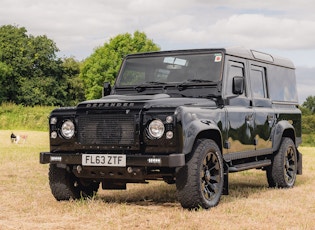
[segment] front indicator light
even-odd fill
[[[166,119],[167,124],[168,123],[172,123],[173,121],[173,117],[171,116],[167,116]]]
[[[148,129],[150,137],[153,138],[158,139],[162,137],[164,133],[165,129],[163,122],[161,120],[155,119],[157,120],[154,120],[149,124]]]
[[[70,120],[66,120],[62,125],[61,129],[61,133],[64,138],[69,139],[73,137],[75,132],[75,128],[74,123]]]
[[[57,132],[55,131],[54,130],[51,134],[51,138],[54,139],[58,138],[57,137]]]
[[[57,124],[57,118],[56,117],[52,117],[50,120],[50,124],[53,125]]]

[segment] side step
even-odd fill
[[[246,170],[255,168],[259,168],[271,165],[272,161],[269,159],[265,160],[258,161],[247,163],[235,165],[231,167],[229,167],[229,172],[238,172]]]

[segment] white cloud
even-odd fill
[[[231,42],[237,43],[248,46],[257,47],[285,49],[304,49],[310,47],[314,47],[315,33],[315,21],[301,20],[297,20],[285,18],[278,18],[255,14],[245,14],[241,15],[233,15],[227,19],[217,21],[212,27],[211,29],[217,32],[216,34],[221,35],[220,39],[226,39]]]
[[[153,33],[158,30],[161,34],[174,42],[179,41],[189,43],[199,43],[202,47],[212,41],[219,42],[226,44],[247,46],[257,48],[280,49],[289,49],[287,50],[300,49],[315,48],[314,39],[315,41],[315,21],[289,19],[285,18],[277,18],[256,14],[245,14],[241,15],[232,15],[225,19],[221,19],[209,25],[206,20],[198,23],[197,17],[187,16],[182,17],[178,16],[172,19],[172,23],[165,21],[153,25],[148,28],[149,33]]]
[[[308,95],[315,95],[314,87],[315,83],[315,64],[314,60],[315,44],[315,17],[314,10],[310,5],[309,0],[266,0],[262,1],[244,0],[240,1],[230,0],[211,1],[207,0],[119,0],[112,1],[108,0],[22,0],[0,0],[0,26],[8,24],[22,26],[26,28],[31,35],[46,35],[56,42],[61,51],[60,56],[74,56],[81,60],[88,57],[94,49],[118,34],[127,32],[132,33],[136,30],[143,31],[152,39],[164,49],[208,48],[241,45],[246,47],[258,49],[292,59],[297,66],[297,80],[301,103]]]
[[[315,15],[306,0],[297,1],[291,0],[281,0],[277,1],[271,0],[259,1],[245,0],[241,2],[232,0],[213,1],[201,0],[161,0],[157,1],[141,0],[118,0],[114,1],[104,0],[64,0],[0,0],[0,25],[9,24],[14,24],[25,27],[30,34],[37,35],[45,34],[55,42],[65,56],[74,55],[81,59],[86,57],[92,53],[94,48],[101,45],[111,37],[121,33],[131,33],[137,30],[143,31],[152,39],[164,49],[195,48],[218,46],[230,46],[241,45],[252,48],[282,50],[302,50],[315,49]]]

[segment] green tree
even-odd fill
[[[63,78],[61,65],[62,61],[56,57],[56,54],[59,50],[53,41],[44,36],[39,36],[35,37],[31,35],[28,39],[27,53],[22,57],[27,60],[24,71],[19,78],[19,90],[16,102],[27,105],[63,105],[67,94],[66,90],[65,79]]]
[[[2,101],[6,101],[8,100],[8,96],[10,91],[10,88],[12,88],[12,86],[9,80],[8,76],[12,76],[13,75],[12,70],[12,68],[5,63],[4,62],[0,62],[0,84],[1,88],[0,93],[0,105]]]
[[[85,100],[85,97],[83,87],[83,82],[81,78],[79,77],[80,71],[80,63],[77,61],[72,57],[70,58],[65,58],[63,61],[62,66],[61,64],[63,71],[63,77],[66,81],[67,89],[67,94],[66,99],[67,105],[75,105],[79,102]]]
[[[0,104],[5,101],[10,101],[17,104],[32,105],[68,105],[74,101],[69,102],[69,97],[77,96],[74,91],[82,91],[82,84],[78,84],[79,65],[74,59],[69,67],[68,59],[62,60],[55,55],[59,50],[54,41],[48,38],[44,35],[38,36],[27,35],[27,30],[23,27],[19,28],[11,25],[0,26],[0,81],[1,87],[0,100]]]
[[[315,112],[315,96],[309,96],[305,99],[307,100],[301,105],[306,108],[314,114]]]
[[[1,65],[0,69],[1,81],[2,100],[11,101],[15,102],[17,98],[18,92],[18,79],[21,75],[25,73],[28,60],[27,58],[23,58],[27,49],[26,48],[28,42],[25,28],[19,28],[9,25],[4,26],[0,27],[0,61]]]
[[[152,40],[147,38],[146,34],[142,32],[137,31],[132,35],[128,33],[118,35],[110,40],[109,43],[105,43],[102,47],[97,48],[92,55],[85,60],[82,66],[81,70],[80,77],[83,81],[85,91],[85,95],[87,99],[93,99],[100,98],[101,96],[103,84],[105,82],[109,82],[113,84],[117,75],[123,58],[128,54],[142,52],[152,51],[156,51],[160,50],[159,46],[155,44]]]

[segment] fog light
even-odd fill
[[[62,157],[60,156],[50,156],[50,162],[61,162],[62,161]]]
[[[173,132],[172,131],[168,131],[166,134],[166,139],[172,139],[173,137]]]
[[[153,164],[161,164],[162,160],[161,162],[161,158],[148,158],[147,161],[148,163]]]
[[[51,138],[54,139],[58,138],[57,137],[57,132],[55,131],[54,130],[51,134]]]

